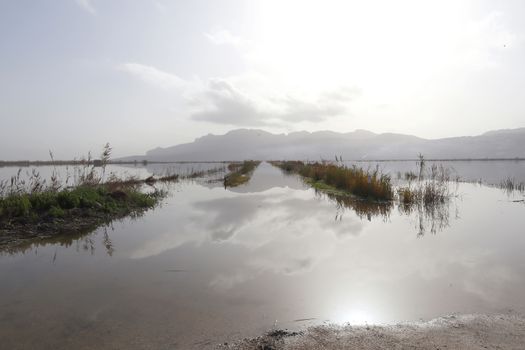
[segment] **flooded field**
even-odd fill
[[[161,206],[136,219],[125,219],[85,235],[71,235],[11,247],[0,253],[0,338],[5,349],[148,349],[168,349],[209,348],[244,337],[252,337],[275,328],[302,329],[308,326],[327,323],[378,324],[425,320],[453,313],[480,313],[525,312],[525,206],[523,192],[508,193],[489,184],[497,184],[508,178],[525,182],[525,162],[449,162],[461,179],[485,183],[454,183],[456,196],[440,207],[404,210],[396,205],[386,207],[368,206],[361,202],[325,196],[306,185],[298,176],[285,174],[268,163],[261,163],[248,184],[226,189],[212,177],[181,181],[168,186],[169,196]],[[147,167],[124,167],[111,165],[111,171],[141,176],[163,173],[170,166],[180,166],[179,171],[206,170],[219,165],[194,163],[181,165],[151,165]],[[384,162],[378,164],[394,178],[397,172],[416,171],[415,162]],[[0,178],[5,179],[17,172],[17,168],[0,168]],[[40,170],[44,176],[52,171],[49,167]]]

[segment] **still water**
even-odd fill
[[[511,310],[525,313],[525,203],[515,201],[524,198],[521,193],[510,195],[497,188],[471,183],[459,183],[456,198],[435,212],[403,211],[396,207],[370,213],[354,204],[338,202],[307,187],[296,176],[287,176],[267,163],[261,163],[248,184],[234,189],[224,189],[219,183],[206,180],[182,181],[170,186],[170,194],[161,207],[148,212],[141,218],[123,220],[84,236],[72,236],[22,246],[0,255],[0,347],[8,349],[147,349],[173,349],[206,348],[246,336],[256,336],[272,328],[300,329],[310,325],[326,323],[388,323],[432,318],[451,313],[493,313]],[[520,172],[509,174],[519,179]],[[493,171],[507,173],[508,168]]]

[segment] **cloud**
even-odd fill
[[[279,125],[296,122],[321,122],[330,117],[345,114],[347,110],[347,104],[358,95],[357,90],[344,87],[312,98],[290,94],[273,96],[263,96],[259,94],[252,96],[236,87],[228,80],[210,80],[208,88],[201,96],[197,96],[201,106],[200,110],[192,114],[191,119],[198,121],[203,121],[220,124],[225,124],[237,126],[248,126]]]
[[[122,71],[126,72],[143,81],[154,86],[166,89],[183,89],[188,85],[186,81],[176,75],[169,73],[163,71],[151,66],[135,63],[122,63],[117,68]]]
[[[95,13],[96,15],[96,11],[92,3],[92,0],[75,0],[76,3],[84,10],[94,15]]]
[[[332,104],[324,103],[324,101],[320,100],[316,102],[311,102],[292,97],[287,97],[281,101],[285,109],[285,113],[281,114],[281,119],[292,122],[306,121],[315,122],[320,122],[331,116],[339,115],[345,113],[345,107],[341,104]]]
[[[239,37],[235,36],[230,32],[228,30],[220,29],[222,30],[218,30],[211,33],[204,33],[205,37],[209,39],[214,45],[225,45],[238,46],[242,44],[242,39]]]
[[[189,115],[191,120],[225,125],[240,126],[285,126],[290,123],[303,122],[321,122],[331,117],[345,114],[348,110],[348,104],[360,95],[359,89],[343,87],[315,94],[303,95],[291,90],[282,90],[271,81],[255,74],[225,78],[212,78],[204,85],[200,80],[190,81],[185,80],[174,74],[166,72],[152,66],[136,63],[124,63],[117,66],[118,70],[125,72],[140,80],[157,87],[169,90],[181,95],[186,101]]]
[[[259,109],[256,102],[245,94],[237,89],[228,82],[224,80],[211,80],[208,85],[208,89],[195,98],[194,104],[200,104],[199,110],[191,115],[191,119],[198,121],[205,121],[214,123],[244,126],[254,126],[266,124],[265,120],[270,116],[267,113]]]

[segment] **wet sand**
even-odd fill
[[[260,337],[242,340],[234,344],[220,344],[217,349],[253,350],[258,349],[270,350],[285,349],[289,350],[310,349],[421,349],[525,349],[525,319],[523,315],[513,314],[502,314],[500,315],[462,315],[441,317],[430,321],[425,322],[375,326],[321,326],[313,327],[299,333],[282,331],[274,331]]]

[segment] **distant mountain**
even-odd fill
[[[331,131],[308,132],[304,131],[285,134],[273,134],[262,130],[252,129],[237,129],[222,135],[211,134],[198,138],[193,142],[165,148],[156,148],[147,152],[142,156],[127,157],[118,159],[124,161],[136,160],[161,161],[206,161],[256,159],[262,160],[277,159],[297,159],[306,160],[333,159],[336,155],[348,160],[367,159],[371,160],[388,159],[415,159],[420,152],[428,159],[508,158],[525,158],[525,128],[490,131],[478,136],[468,136],[429,140],[409,135],[389,133],[377,134],[363,129],[347,133],[339,133]]]

